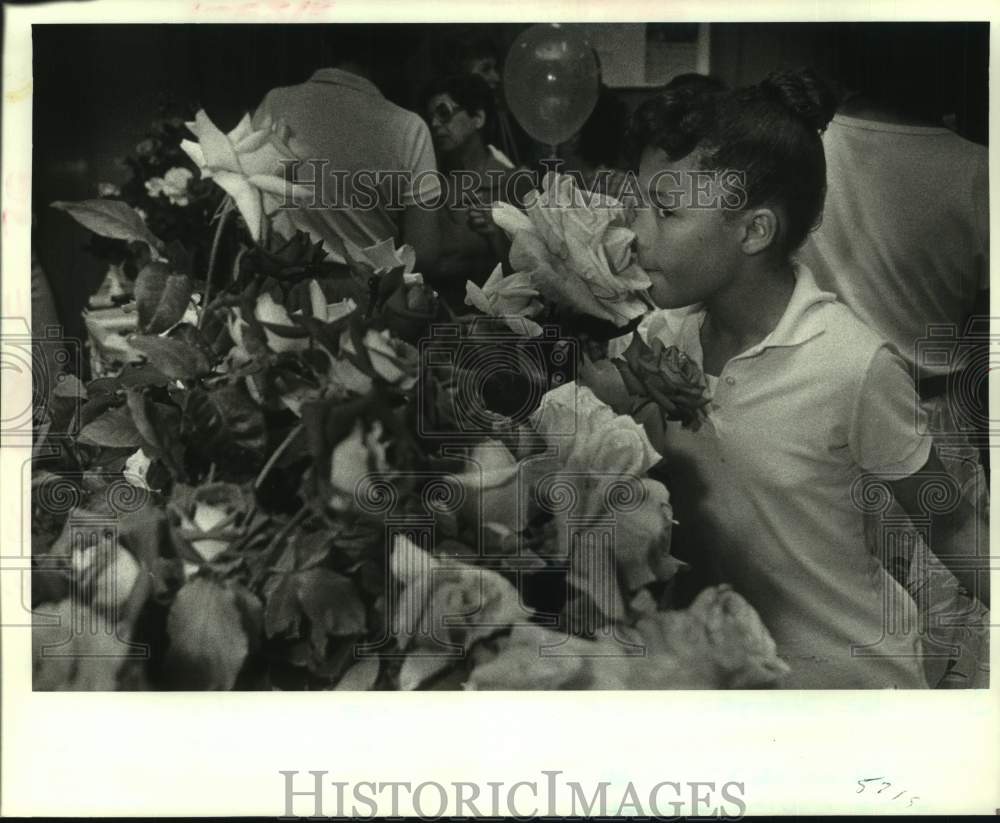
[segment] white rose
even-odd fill
[[[548,445],[559,450],[560,461],[569,469],[639,477],[644,474],[662,458],[653,447],[644,428],[629,416],[616,414],[612,408],[602,401],[586,386],[571,382],[550,391],[543,396],[541,404],[532,417],[533,423]]]
[[[199,167],[202,177],[212,179],[232,197],[255,242],[260,239],[263,218],[270,217],[275,231],[287,238],[294,234],[293,217],[295,209],[279,209],[280,206],[301,196],[312,197],[311,188],[294,185],[284,179],[281,160],[296,158],[282,138],[282,130],[276,123],[254,131],[249,114],[245,115],[235,128],[226,135],[213,123],[204,110],[199,110],[194,121],[186,124],[199,141],[182,140],[181,147]]]
[[[511,238],[510,263],[516,271],[530,274],[532,284],[547,298],[576,312],[601,318],[622,326],[649,310],[649,305],[642,295],[651,285],[649,278],[636,263],[633,251],[634,233],[625,226],[626,211],[624,205],[610,197],[582,192],[570,176],[551,173],[545,176],[542,192],[528,194],[524,212],[503,202],[492,207],[494,220]]]
[[[464,490],[463,514],[477,526],[492,523],[500,524],[516,532],[522,531],[526,525],[527,503],[518,496],[525,488],[518,480],[519,465],[507,447],[497,440],[487,440],[476,447],[469,459],[470,469],[455,477]]]

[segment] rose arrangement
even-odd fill
[[[688,611],[671,611],[671,585],[684,566],[670,555],[673,521],[668,490],[648,473],[661,459],[643,426],[617,401],[662,388],[645,370],[633,380],[612,366],[625,388],[612,404],[574,378],[571,340],[537,350],[544,304],[625,327],[643,312],[644,277],[626,252],[630,241],[616,211],[560,218],[532,204],[512,236],[523,271],[468,291],[477,309],[503,319],[483,330],[482,318],[451,318],[445,343],[430,330],[442,317],[439,299],[414,270],[413,250],[387,242],[362,250],[345,243],[347,264],[332,261],[271,199],[282,192],[272,168],[284,152],[276,131],[251,129],[246,119],[227,134],[199,113],[184,151],[226,193],[206,269],[186,270],[183,249],[171,248],[126,204],[65,204],[68,212],[97,234],[143,245],[149,256],[135,280],[135,334],[124,335],[121,369],[85,383],[69,378],[53,390],[33,476],[35,601],[40,615],[82,614],[101,634],[70,635],[47,623],[35,630],[35,686],[44,689],[299,689],[760,687],[774,684],[785,670],[753,609],[726,588],[707,590]],[[497,353],[541,357],[525,383],[534,395],[492,390]],[[76,666],[44,650],[65,643],[88,658]],[[565,235],[585,244],[562,257],[552,244]],[[180,198],[178,174],[155,195]],[[566,655],[540,657],[540,648],[560,645]],[[570,191],[560,183],[548,195],[557,202]],[[606,656],[612,644],[624,650],[625,660]],[[651,652],[644,664],[633,655],[642,646]]]

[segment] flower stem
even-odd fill
[[[264,480],[270,471],[284,453],[303,430],[303,425],[299,422],[290,432],[270,457],[258,475],[254,483],[254,489],[258,491]]]
[[[211,296],[212,277],[222,235],[229,216],[234,207],[234,201],[228,197],[221,212],[211,248],[206,277],[205,293],[202,302],[202,311],[199,319],[198,328],[202,328],[207,314],[207,309]]]

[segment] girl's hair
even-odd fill
[[[667,91],[641,105],[632,118],[628,136],[629,159],[636,165],[643,150],[650,147],[662,149],[670,160],[679,160],[697,150],[700,169],[741,172],[746,196],[744,209],[769,204],[783,208],[784,228],[778,249],[785,254],[795,250],[818,224],[821,217],[826,188],[826,164],[820,136],[834,114],[837,102],[834,93],[809,69],[775,72],[756,85],[730,91],[684,88]]]

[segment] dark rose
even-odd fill
[[[661,408],[667,419],[683,421],[684,425],[696,430],[705,418],[704,407],[711,399],[706,396],[707,386],[703,373],[693,360],[675,346],[666,347],[660,339],[654,339],[651,344],[646,344],[638,334],[634,334],[632,341],[623,358],[613,360],[630,394],[637,398],[651,400]]]

